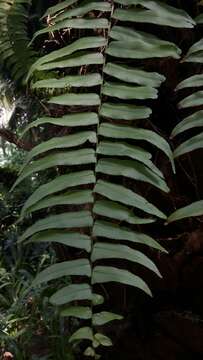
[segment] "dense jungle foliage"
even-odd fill
[[[203,244],[202,240],[203,202],[202,172],[203,122],[203,35],[203,1],[197,0],[91,0],[0,0],[0,202],[0,356],[2,360],[81,359],[85,358],[155,360],[202,359],[203,353],[203,290]]]

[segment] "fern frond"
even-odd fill
[[[101,345],[110,346],[112,341],[96,329],[109,321],[121,319],[121,315],[102,312],[98,314],[94,307],[104,302],[104,297],[94,292],[95,284],[104,284],[112,282],[133,286],[151,295],[151,291],[143,279],[125,268],[112,264],[113,260],[117,259],[142,265],[160,275],[156,266],[147,256],[133,247],[137,244],[148,246],[160,251],[165,251],[157,241],[136,229],[136,224],[146,224],[159,219],[166,219],[166,215],[140,193],[139,182],[150,184],[157,191],[170,192],[163,173],[153,162],[154,151],[161,151],[174,168],[173,153],[167,141],[150,128],[149,120],[152,111],[150,106],[145,104],[145,100],[156,101],[159,87],[166,78],[161,74],[144,70],[139,64],[143,59],[160,58],[181,59],[181,49],[175,44],[145,32],[135,30],[135,24],[141,22],[177,28],[192,28],[195,23],[186,12],[158,1],[142,0],[119,0],[114,3],[104,2],[79,2],[68,0],[49,8],[43,16],[52,18],[49,26],[35,33],[33,40],[40,35],[58,31],[62,34],[67,29],[77,34],[78,29],[88,30],[88,36],[69,37],[66,45],[39,58],[30,68],[27,79],[32,89],[60,89],[60,93],[43,100],[50,109],[64,109],[64,115],[42,117],[29,124],[24,133],[37,126],[44,128],[45,124],[67,127],[71,133],[67,136],[55,137],[35,146],[28,156],[15,186],[29,176],[56,166],[59,174],[50,181],[39,186],[27,200],[22,210],[21,218],[41,209],[57,210],[57,214],[45,217],[28,228],[19,240],[25,242],[57,242],[84,250],[84,257],[56,264],[40,273],[35,280],[34,285],[63,276],[71,275],[75,276],[79,275],[88,277],[78,285],[74,283],[59,290],[50,298],[51,304],[69,306],[61,311],[63,316],[73,316],[84,319],[90,319],[90,324],[77,330],[70,339],[71,342],[83,339],[92,341],[84,355],[96,356],[96,348]],[[35,80],[35,73],[41,71],[51,73],[52,69],[58,76],[43,80]],[[78,205],[77,211],[61,212],[60,205]],[[80,304],[81,300],[89,300],[89,305],[84,307]],[[99,12],[100,16],[92,18],[90,14]],[[82,165],[84,170],[78,171],[77,165]],[[62,175],[60,170],[62,166],[66,173]],[[88,189],[84,189],[83,184],[88,184]],[[77,299],[75,307],[71,303]],[[146,142],[149,150],[144,149]],[[81,131],[80,125],[86,130]]]

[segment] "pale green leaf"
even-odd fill
[[[178,28],[193,28],[195,23],[192,19],[191,17],[189,22],[187,17],[181,21],[177,21],[175,16],[171,16],[170,18],[165,16],[165,17],[162,16],[162,12],[158,12],[149,10],[135,9],[132,8],[128,9],[116,9],[113,16],[116,19],[122,21],[128,21],[140,23],[151,23],[157,25],[168,26]]]
[[[121,259],[131,261],[139,264],[149,269],[155,273],[160,277],[161,277],[161,275],[158,269],[154,263],[145,255],[141,252],[133,249],[125,245],[118,244],[114,244],[102,242],[98,242],[93,246],[93,251],[91,257],[91,261],[94,262],[98,260],[107,259]]]
[[[85,250],[88,252],[92,251],[91,250],[91,240],[89,236],[84,234],[63,230],[49,230],[47,231],[43,231],[32,236],[26,243],[27,244],[32,242],[35,243],[47,242],[54,243],[52,242],[58,243],[63,245],[81,249]]]
[[[143,8],[131,8],[125,12],[118,12],[119,9],[115,10],[120,14],[119,20],[130,21],[149,23],[177,28],[193,28],[196,24],[194,20],[189,16],[187,12],[182,9],[177,8],[164,3],[160,1],[142,0],[117,0],[114,2],[124,5],[135,5],[133,6],[141,5]],[[127,16],[121,14],[129,14],[129,19],[125,17]]]
[[[142,290],[149,295],[152,296],[151,292],[148,286],[147,285],[141,278],[126,270],[121,269],[109,266],[97,266],[93,268],[92,283],[94,284],[112,282],[122,283],[120,284],[129,285],[138,288]]]
[[[119,58],[139,59],[160,58],[170,57],[175,59],[179,59],[180,57],[180,52],[171,45],[162,44],[158,45],[154,45],[152,44],[150,45],[144,42],[138,41],[127,41],[129,42],[121,41],[112,41],[109,45],[106,51],[109,55]],[[122,52],[120,51],[122,48]]]
[[[129,189],[123,186],[108,182],[100,180],[98,180],[94,189],[95,192],[100,194],[101,195],[106,197],[111,200],[120,202],[123,204],[140,209],[141,210],[152,215],[165,219],[166,217],[167,216],[156,207],[145,199],[145,198]],[[127,221],[130,221],[129,217]]]
[[[175,149],[174,154],[174,158],[176,158],[180,156],[195,150],[203,148],[203,133],[201,133],[197,135],[184,142]]]
[[[203,200],[201,200],[199,201],[193,202],[193,203],[177,210],[168,217],[167,222],[168,223],[169,223],[183,219],[192,217],[199,216],[203,215]]]
[[[83,354],[86,356],[95,358],[96,360],[97,358],[97,356],[96,356],[94,348],[90,347],[87,347],[84,352]]]
[[[94,337],[99,343],[100,344],[104,346],[112,346],[113,344],[111,340],[108,336],[105,335],[100,333],[96,333],[94,336]]]
[[[59,21],[54,25],[49,26],[38,31],[34,34],[33,38],[31,43],[39,36],[47,33],[69,28],[70,29],[93,29],[104,28],[108,28],[109,24],[108,25],[108,20],[104,18],[91,19],[91,18],[82,19],[77,18],[79,19],[67,19],[60,21]]]
[[[149,33],[144,32],[140,31],[136,31],[131,28],[119,26],[113,26],[110,33],[111,38],[118,41],[111,42],[107,49],[107,53],[114,56],[119,57],[140,59],[158,57],[171,57],[176,59],[180,58],[181,51],[174,43],[167,41],[161,39]],[[118,49],[119,45],[122,46],[122,52],[118,53]]]
[[[67,59],[59,61],[51,62],[40,65],[37,69],[37,70],[42,71],[47,70],[51,70],[59,68],[63,68],[74,67],[78,66],[79,67],[84,65],[88,65],[103,64],[104,60],[102,53],[86,52],[82,52],[71,55]]]
[[[151,87],[143,86],[131,86],[123,84],[115,83],[109,83],[105,82],[103,87],[102,89],[102,93],[111,97],[114,97],[122,99],[142,99],[140,100],[152,98],[150,99],[156,99],[158,95],[158,93],[156,89]]]
[[[183,108],[194,107],[203,105],[203,91],[198,91],[192,94],[193,95],[188,96],[181,101],[179,102],[178,106],[179,108]]]
[[[81,340],[85,340],[83,339],[89,340],[93,340],[93,332],[92,328],[88,327],[83,327],[81,328],[75,332],[74,333],[69,339],[68,341],[71,342]]]
[[[91,288],[89,284],[81,283],[79,284],[71,284],[59,290],[51,296],[49,300],[51,304],[59,306],[60,305],[64,305],[73,301],[86,300],[91,300],[92,298],[92,292]]]
[[[174,137],[183,132],[190,129],[203,126],[203,110],[200,110],[198,111],[184,119],[179,123],[176,126],[173,130],[171,136],[172,137]]]
[[[146,141],[152,144],[157,147],[165,153],[169,158],[172,164],[174,170],[174,168],[173,155],[170,147],[167,141],[162,137],[158,134],[153,131],[147,129],[137,128],[121,125],[116,125],[108,123],[102,123],[99,129],[99,134],[105,137],[120,139],[126,139],[139,140]]]
[[[86,131],[82,132],[78,132],[78,133],[66,136],[58,137],[54,137],[47,141],[45,141],[34,147],[28,154],[25,160],[23,168],[36,156],[40,155],[43,153],[54,149],[67,148],[78,146],[84,144],[87,140],[91,143],[96,143],[97,139],[96,137],[96,133],[92,131]]]
[[[105,46],[107,40],[103,37],[96,36],[92,36],[90,37],[85,37],[78,39],[69,45],[66,46],[60,49],[53,51],[50,53],[40,58],[32,65],[28,74],[27,78],[28,80],[31,75],[36,69],[40,69],[40,66],[44,64],[50,63],[55,64],[53,63],[56,59],[58,62],[68,56],[73,54],[74,52],[87,49],[100,47]]]
[[[183,59],[182,62],[193,62],[202,63],[203,61],[203,38],[197,42],[192,45],[189,49],[186,55]]]
[[[45,230],[52,229],[72,228],[76,227],[80,228],[81,227],[87,227],[92,226],[92,221],[93,223],[92,217],[90,212],[86,211],[80,211],[76,212],[71,212],[48,216],[47,218],[41,219],[36,222],[31,226],[23,233],[19,239],[19,243],[38,232]]]
[[[38,203],[40,201],[47,196],[63,190],[75,186],[88,184],[95,183],[95,180],[94,171],[85,170],[84,171],[74,172],[56,177],[55,179],[38,187],[28,199],[25,203],[21,211],[21,217],[24,216],[25,212],[31,207]]]
[[[100,173],[116,176],[122,176],[130,178],[135,180],[142,181],[149,183],[160,189],[165,192],[169,192],[169,189],[165,181],[143,164],[135,160],[124,160],[112,158],[107,158],[105,159],[100,159],[96,166],[96,172],[102,172]]]
[[[97,1],[92,1],[88,2],[85,1],[75,8],[65,11],[64,13],[58,16],[57,15],[56,22],[61,21],[65,19],[70,18],[74,16],[83,16],[87,14],[88,12],[95,11],[107,12],[111,11],[111,4],[107,2]]]
[[[177,86],[175,90],[177,91],[185,88],[198,87],[202,87],[203,85],[203,74],[197,74],[185,79],[186,80],[181,81]]]
[[[153,163],[150,159],[153,156],[148,152],[140,147],[121,142],[116,142],[100,141],[100,142],[97,148],[97,153],[110,156],[120,156],[129,157],[131,158],[139,161],[147,166],[158,175],[163,178],[164,178],[163,174],[162,173]]]
[[[131,67],[126,66],[124,65],[120,65],[112,63],[107,63],[105,67],[104,68],[104,73],[105,73],[120,80],[126,81],[126,82],[138,84],[143,86],[154,87],[159,87],[164,80],[165,82],[165,77],[162,75],[158,73],[154,72],[148,72],[138,69]]]
[[[104,302],[104,298],[103,296],[99,294],[93,293],[92,300],[92,302],[93,306],[97,306],[103,304]]]
[[[96,201],[93,209],[94,213],[103,216],[111,218],[118,220],[127,222],[131,224],[146,224],[154,222],[156,220],[149,218],[142,218],[135,216],[132,210],[118,203],[112,201],[104,200],[98,200],[100,201]]]
[[[95,151],[92,149],[85,148],[87,149],[82,149],[73,151],[65,152],[57,152],[53,154],[49,155],[46,156],[38,160],[36,160],[27,165],[26,166],[20,174],[20,175],[17,179],[12,188],[11,191],[22,181],[27,177],[33,174],[33,173],[37,173],[40,171],[48,169],[52,167],[59,166],[65,166],[78,165],[94,163],[96,162],[95,155]]]
[[[105,311],[101,311],[103,312],[95,313],[93,315],[92,321],[94,326],[101,326],[114,320],[122,320],[123,318],[123,316],[110,312]]]
[[[114,119],[127,120],[131,120],[144,119],[149,117],[152,112],[150,108],[143,106],[139,106],[128,104],[123,105],[110,103],[104,103],[101,105],[100,114],[101,116]]]
[[[52,265],[40,272],[36,277],[33,282],[33,286],[37,286],[41,284],[42,283],[47,282],[51,280],[57,279],[64,276],[73,276],[77,275],[90,277],[91,275],[91,268],[88,259],[78,259],[76,260],[71,260],[58,263]]]
[[[60,316],[65,317],[75,317],[81,319],[90,319],[92,316],[92,312],[90,307],[78,306],[71,306],[69,307],[64,309],[60,312]]]
[[[65,76],[59,79],[55,78],[40,80],[31,85],[33,89],[40,88],[54,88],[85,87],[89,87],[94,86],[101,85],[102,81],[101,75],[98,73],[91,73],[93,74],[79,75],[72,75]]]
[[[74,105],[81,106],[99,106],[100,104],[100,98],[98,94],[92,93],[80,94],[69,93],[65,94],[52,97],[48,102],[48,103],[52,104],[65,105],[70,106]]]
[[[181,62],[185,62],[198,63],[202,64],[203,62],[203,50],[199,51],[197,51],[190,55],[184,58],[183,59]]]
[[[59,3],[58,4],[48,8],[46,12],[45,13],[42,18],[43,18],[49,15],[51,16],[58,12],[63,10],[73,4],[77,2],[77,0],[67,0],[63,1]]]
[[[27,210],[26,214],[28,214],[35,211],[47,208],[62,205],[79,205],[84,204],[93,203],[94,199],[93,198],[92,191],[90,190],[80,190],[76,191],[66,192],[64,193],[59,195],[51,196],[45,198],[38,202]]]
[[[98,220],[94,223],[93,232],[94,236],[97,236],[107,238],[114,240],[118,240],[129,241],[134,243],[138,243],[149,246],[156,249],[165,252],[167,251],[157,242],[154,239],[147,235],[139,232],[130,230],[124,227],[119,226],[113,223]]]
[[[70,127],[81,126],[95,125],[98,124],[98,116],[96,113],[92,112],[85,112],[83,113],[78,113],[69,115],[65,115],[59,118],[45,117],[40,118],[30,123],[24,130],[21,136],[22,136],[28,131],[32,128],[35,127],[42,125],[49,124],[53,124],[53,125]]]

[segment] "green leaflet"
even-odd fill
[[[180,220],[186,218],[203,215],[203,200],[201,200],[193,203],[177,210],[168,217],[167,222],[168,223],[169,223]]]
[[[74,165],[93,163],[95,163],[96,159],[95,158],[95,153],[93,149],[87,149],[89,148],[85,149],[84,149],[66,152],[57,152],[53,154],[49,155],[46,156],[41,159],[33,161],[24,168],[20,174],[20,175],[14,184],[12,188],[12,190],[22,181],[28,176],[29,176],[34,173],[50,168],[55,166]]]
[[[100,243],[99,242],[94,245],[93,250],[91,257],[91,260],[94,262],[98,260],[105,259],[121,259],[131,261],[139,264],[144,266],[154,272],[159,276],[161,277],[160,273],[155,264],[146,256],[141,252],[133,249],[125,245],[117,244],[112,244],[104,242]]]
[[[93,314],[93,319],[92,317],[93,325],[96,326],[101,326],[114,320],[122,320],[123,318],[122,316],[111,312],[103,311],[102,312]]]
[[[127,41],[129,42],[121,41],[112,41],[108,47],[106,52],[110,55],[119,58],[142,59],[152,58],[171,57],[175,59],[179,59],[180,57],[180,51],[177,50],[179,49],[175,49],[173,45],[163,44],[165,43],[160,43],[160,45],[153,45],[149,40],[149,44],[147,44],[144,40],[143,42],[139,41]],[[120,50],[122,47],[122,53]]]
[[[131,224],[146,224],[154,222],[155,220],[151,218],[142,218],[135,216],[132,210],[122,205],[112,201],[104,200],[99,200],[101,201],[96,201],[96,202],[93,209],[94,213],[103,216],[111,218],[118,220],[127,222]]]
[[[202,127],[203,125],[203,110],[200,110],[198,111],[184,119],[179,123],[176,126],[173,130],[171,136],[172,137],[174,137],[183,132],[190,129],[197,127]]]
[[[152,112],[150,108],[143,106],[139,106],[128,104],[122,105],[110,103],[104,103],[101,105],[100,114],[101,116],[113,119],[128,120],[135,120],[148,118]]]
[[[193,107],[203,105],[203,91],[198,91],[193,94],[185,98],[181,101],[179,102],[178,107],[181,108]]]
[[[177,22],[175,17],[174,16],[170,18],[164,17],[159,13],[154,11],[146,10],[135,9],[135,10],[131,8],[126,10],[120,9],[116,9],[113,16],[116,19],[122,21],[128,21],[144,23],[150,23],[158,25],[169,26],[179,28],[185,27],[186,28],[193,28],[195,23],[194,23],[192,19],[191,19],[190,23],[186,18],[182,21]]]
[[[113,240],[117,240],[128,241],[135,243],[139,243],[145,245],[150,246],[156,249],[161,251],[166,252],[163,248],[162,246],[149,236],[145,234],[137,232],[137,231],[128,230],[127,228],[122,227],[122,228],[117,225],[116,224],[104,221],[97,220],[94,224],[93,230],[93,234],[96,236],[108,238]]]
[[[79,205],[84,204],[93,203],[94,199],[93,200],[92,190],[79,190],[81,191],[76,191],[66,192],[61,195],[50,196],[45,198],[38,202],[33,206],[28,209],[27,214],[32,212],[46,208],[51,207],[62,205]]]
[[[96,356],[95,349],[91,347],[87,347],[83,353],[83,355],[90,357],[95,357]],[[92,343],[95,343],[94,339]]]
[[[51,215],[46,218],[39,220],[31,226],[23,233],[19,239],[19,242],[21,242],[32,236],[36,233],[41,231],[51,229],[72,228],[79,227],[77,228],[84,227],[88,227],[92,226],[93,221],[92,218],[91,213],[87,211],[77,211],[79,212],[74,212],[64,213],[56,215]]]
[[[203,133],[201,133],[197,135],[184,142],[175,149],[174,154],[174,158],[178,157],[185,154],[186,153],[202,148],[203,148]]]
[[[76,300],[90,300],[92,301],[92,305],[95,306],[103,304],[104,300],[103,296],[99,294],[92,293],[92,290],[89,284],[83,284],[73,284],[65,287],[59,290],[53,295],[49,299],[51,304],[56,305],[63,305]]]
[[[108,23],[107,19],[69,19],[58,22],[55,25],[49,26],[36,32],[35,33],[33,37],[32,42],[39,36],[50,32],[58,31],[62,29],[68,28],[77,29],[91,29],[104,28],[108,28]]]
[[[92,279],[92,283],[95,284],[100,283],[115,282],[133,286],[138,288],[145,292],[149,295],[152,296],[151,292],[149,288],[145,282],[139,277],[126,270],[121,269],[112,267],[110,266],[96,266],[93,271]]]
[[[165,181],[143,164],[134,160],[125,160],[110,158],[106,159],[100,159],[97,163],[96,168],[96,172],[100,172],[104,174],[127,177],[135,180],[142,181],[149,183],[162,190],[168,193],[169,189]]]
[[[113,63],[107,63],[104,68],[104,72],[109,75],[120,80],[126,81],[126,82],[138,84],[143,86],[154,87],[159,87],[164,80],[165,82],[165,78],[164,76],[154,72],[148,72],[128,66],[115,64]]]
[[[66,304],[73,301],[77,300],[91,300],[92,298],[92,293],[91,288],[89,284],[82,283],[80,284],[72,284],[65,287],[59,290],[50,297],[50,303],[57,306]]]
[[[77,248],[85,250],[88,252],[92,251],[91,250],[91,241],[90,237],[84,234],[77,233],[64,230],[46,230],[48,231],[43,231],[32,236],[26,243],[31,243],[31,242],[35,243],[48,242],[52,243],[54,242],[68,246]]]
[[[131,21],[152,23],[158,25],[169,26],[177,28],[193,28],[196,24],[194,20],[183,10],[166,4],[160,1],[140,0],[117,0],[114,2],[124,5],[140,5],[146,9],[134,8],[129,9],[128,12],[131,16],[129,20],[126,21]],[[122,17],[121,20],[125,20]],[[123,13],[118,13],[121,14]]]
[[[74,53],[76,54],[70,56],[66,59],[59,61],[52,62],[43,64],[38,66],[37,70],[51,70],[59,68],[66,68],[76,66],[88,65],[103,64],[104,60],[103,55],[100,53],[84,52],[80,52],[78,53]]]
[[[141,140],[149,142],[160,149],[161,150],[168,156],[172,164],[173,168],[174,168],[172,151],[171,150],[169,145],[165,139],[154,132],[150,130],[140,128],[136,128],[128,126],[119,125],[115,125],[107,123],[102,123],[99,129],[99,134],[105,137],[107,137],[119,139],[124,139]]]
[[[145,32],[132,30],[134,29],[121,26],[113,26],[110,33],[110,37],[116,41],[111,42],[107,49],[107,53],[114,56],[119,57],[128,57],[137,59],[141,59],[157,57],[171,57],[177,59],[181,56],[181,50],[175,44],[168,41],[162,40],[155,36]],[[117,52],[118,46],[116,45],[123,44],[123,49],[124,53],[119,55]],[[114,54],[110,53],[114,50]]]
[[[45,282],[65,276],[75,275],[86,276],[90,277],[91,273],[91,269],[89,261],[86,259],[78,259],[76,260],[66,261],[54,264],[39,273],[36,277],[33,282],[33,286],[37,286],[44,282]]]
[[[41,70],[42,68],[42,64],[53,63],[56,59],[59,63],[63,58],[73,54],[74,52],[86,49],[90,49],[105,46],[107,40],[103,37],[96,36],[92,36],[90,37],[84,37],[79,39],[75,41],[71,44],[64,47],[62,49],[56,50],[47,55],[45,55],[37,60],[31,67],[27,78],[28,79],[34,71],[38,69],[39,70],[41,65]],[[74,66],[74,63],[73,65],[70,66]]]
[[[158,175],[163,178],[165,178],[164,177],[160,170],[153,164],[151,160],[148,160],[151,158],[151,154],[140,147],[121,142],[116,142],[118,143],[107,141],[100,141],[100,142],[97,148],[97,153],[105,155],[114,156],[122,156],[129,157],[133,159],[137,160],[149,167],[152,170]]]
[[[81,328],[74,332],[74,334],[69,338],[69,342],[77,341],[80,340],[80,341],[85,339],[88,340],[93,340],[93,332],[92,328],[88,327],[81,327]]]
[[[158,95],[158,94],[157,90],[151,87],[141,86],[132,86],[115,83],[105,83],[102,89],[102,93],[111,97],[114,97],[122,99],[141,99],[141,100],[150,98],[152,99],[156,99]]]
[[[90,307],[78,306],[71,306],[65,309],[60,312],[60,316],[67,317],[74,317],[82,319],[90,319],[92,316],[92,312]]]
[[[60,11],[63,10],[69,6],[77,2],[77,0],[66,0],[62,2],[61,2],[58,4],[54,6],[50,7],[49,7],[45,13],[42,18],[43,18],[49,15],[51,16]]]
[[[47,196],[63,190],[75,186],[88,184],[95,183],[95,177],[93,171],[84,170],[86,171],[75,172],[69,173],[71,174],[62,175],[57,177],[53,180],[49,182],[38,187],[33,193],[27,200],[24,205],[21,212],[21,217],[24,216],[25,212],[31,207],[38,203],[41,200]]]
[[[104,346],[112,346],[113,344],[110,338],[105,335],[104,335],[100,333],[96,333],[94,337],[94,340],[100,344]],[[94,342],[93,343],[94,345]]]
[[[26,158],[24,163],[23,168],[35,157],[44,153],[45,152],[55,149],[75,147],[85,143],[87,140],[91,143],[96,143],[96,133],[92,131],[83,131],[85,132],[80,132],[75,134],[61,137],[54,137],[47,141],[43,142],[40,144],[34,147],[28,154]]]
[[[188,78],[187,78],[178,84],[175,90],[177,91],[185,88],[196,87],[202,87],[203,85],[203,74],[197,74],[199,75],[194,75]]]
[[[69,10],[62,14],[58,16],[57,15],[56,22],[57,22],[61,21],[65,19],[71,18],[75,16],[82,16],[88,13],[89,12],[97,10],[98,11],[107,12],[111,11],[111,4],[107,2],[97,1],[93,2],[95,1],[89,2],[83,1],[83,2],[80,6]]]
[[[111,200],[120,202],[123,204],[140,209],[152,215],[165,219],[166,215],[164,214],[157,208],[152,204],[150,203],[143,197],[129,189],[128,189],[123,186],[100,180],[98,180],[95,187],[94,191],[99,194],[104,196]]]
[[[32,128],[35,127],[46,124],[53,124],[59,126],[65,126],[69,127],[82,126],[94,125],[98,124],[98,116],[96,113],[92,112],[85,112],[77,114],[79,113],[69,115],[65,115],[59,118],[45,117],[40,118],[30,123],[24,130],[21,136],[22,136],[28,131]]]
[[[71,76],[69,75],[58,79],[52,78],[54,79],[48,79],[42,80],[35,82],[32,86],[33,89],[40,88],[56,88],[77,87],[89,87],[94,86],[101,85],[102,81],[101,75],[97,73],[92,73],[94,74],[80,75],[75,75]]]
[[[100,99],[99,95],[93,93],[83,94],[78,94],[68,93],[68,94],[56,96],[52,97],[48,102],[48,103],[62,105],[70,106],[75,105],[80,106],[84,105],[85,106],[99,106],[100,104]]]
[[[191,46],[186,55],[183,59],[182,62],[193,62],[202,63],[203,61],[203,38]]]
[[[203,63],[203,51],[201,50],[202,51],[197,51],[194,53],[190,55],[185,57],[182,61],[183,62],[199,63]]]

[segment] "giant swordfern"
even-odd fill
[[[96,306],[104,302],[103,296],[98,293],[98,284],[113,282],[129,285],[138,288],[151,295],[148,285],[138,276],[126,268],[114,265],[115,259],[120,259],[125,266],[126,262],[134,262],[146,267],[160,276],[158,269],[152,261],[140,251],[135,249],[135,244],[141,244],[165,251],[153,238],[139,231],[136,226],[167,218],[165,214],[138,192],[139,182],[147,183],[161,191],[168,193],[169,189],[162,173],[152,161],[152,155],[145,147],[162,151],[169,159],[174,170],[173,156],[169,145],[164,138],[149,128],[149,118],[152,112],[149,106],[143,105],[143,101],[157,101],[159,85],[166,79],[159,73],[145,71],[136,64],[143,60],[153,58],[167,58],[180,59],[181,51],[175,44],[161,39],[146,32],[135,30],[135,23],[150,23],[170,27],[193,28],[194,22],[187,13],[158,1],[144,0],[118,0],[113,2],[101,1],[94,2],[67,0],[48,9],[44,16],[49,18],[49,25],[36,33],[34,38],[58,31],[67,33],[67,44],[39,58],[30,68],[27,80],[33,90],[44,89],[55,91],[55,95],[45,99],[51,115],[41,117],[29,124],[24,133],[35,127],[46,129],[46,125],[69,129],[69,134],[52,138],[35,146],[28,155],[15,186],[28,176],[57,166],[57,176],[45,184],[41,184],[27,200],[22,209],[21,219],[41,209],[57,209],[57,213],[37,221],[22,234],[19,242],[54,242],[82,250],[76,259],[55,264],[38,274],[34,282],[36,286],[44,282],[71,275],[74,283],[58,290],[50,298],[51,303],[61,307],[61,316],[73,316],[87,321],[87,325],[80,328],[71,336],[70,341],[89,340],[90,344],[85,351],[85,355],[96,356],[97,347],[111,345],[111,340],[100,330],[100,326],[112,321],[122,319],[121,315],[106,311],[98,311]],[[39,73],[50,72],[50,78],[43,80],[36,80]],[[65,115],[56,117],[57,109],[63,109]],[[77,39],[71,36],[72,32],[79,34]]]

